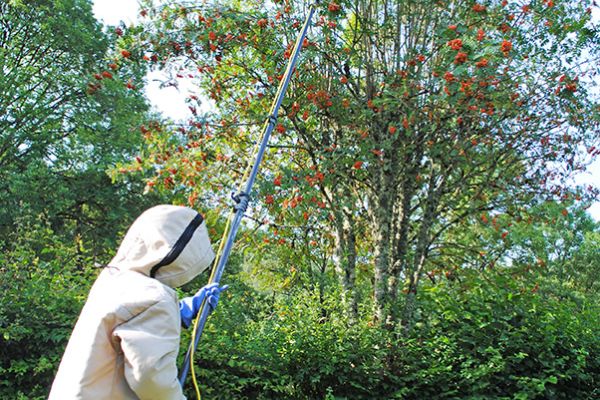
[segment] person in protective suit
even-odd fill
[[[181,325],[189,326],[205,297],[210,307],[215,307],[222,288],[215,284],[205,286],[195,296],[178,301],[174,288],[185,284],[209,267],[215,257],[202,216],[190,208],[161,204],[146,211],[130,227],[116,255],[99,275],[91,290],[68,343],[50,392],[49,400],[152,399],[185,399],[177,375],[176,359],[179,349]]]

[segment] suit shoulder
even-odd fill
[[[100,276],[94,286],[93,292],[89,294],[95,296],[95,301],[104,301],[122,317],[120,319],[127,320],[132,318],[160,302],[177,305],[177,293],[171,288],[154,279],[137,272],[132,271],[104,270]]]

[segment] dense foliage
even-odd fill
[[[542,283],[538,288],[518,270],[493,271],[483,279],[475,273],[463,276],[460,282],[447,280],[435,285],[426,285],[419,298],[423,307],[414,328],[408,336],[392,331],[378,329],[365,317],[351,324],[340,302],[340,287],[329,287],[322,298],[314,288],[295,289],[276,299],[259,297],[236,286],[235,296],[251,296],[252,302],[232,299],[224,302],[201,347],[201,382],[207,397],[241,399],[389,399],[454,398],[535,399],[591,399],[597,397],[600,378],[598,304],[587,299],[557,297]],[[244,314],[238,310],[241,302]]]
[[[103,63],[105,55],[110,46],[110,38],[102,32],[100,24],[93,17],[88,1],[74,0],[50,1],[41,0],[25,2],[3,2],[0,6],[0,24],[2,28],[0,39],[0,186],[0,232],[6,244],[11,245],[6,236],[18,226],[43,217],[57,233],[74,240],[83,234],[100,253],[112,241],[104,242],[130,211],[143,209],[143,203],[136,188],[125,184],[113,185],[105,169],[128,156],[140,145],[141,137],[136,131],[145,114],[147,107],[141,94],[112,79],[99,80],[96,72]],[[133,76],[143,76],[143,68],[135,65],[127,71]]]
[[[90,256],[82,256],[78,247],[64,242],[46,224],[36,225],[25,225],[9,238],[15,240],[10,251],[4,250],[0,258],[0,288],[3,294],[0,299],[0,397],[8,399],[39,399],[46,398],[57,367],[79,311],[82,307],[94,277],[93,260]]]
[[[597,80],[600,36],[587,3],[576,1],[444,1],[346,0],[320,3],[272,140],[251,208],[224,278],[231,286],[210,319],[196,358],[202,392],[209,399],[594,399],[600,397],[600,297],[597,276],[600,259],[600,227],[584,210],[597,197],[597,188],[572,186],[569,179],[600,154]],[[100,27],[87,0],[17,0],[0,3],[0,246],[0,398],[45,399],[72,327],[100,266],[109,260],[125,227],[148,205],[163,202],[187,204],[204,212],[214,244],[218,243],[231,192],[237,186],[308,6],[301,1],[142,2],[139,26]],[[189,120],[177,121],[149,113],[141,92],[148,68],[160,72],[166,86],[195,87],[187,96]],[[205,283],[203,275],[181,290],[189,294]]]

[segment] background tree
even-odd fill
[[[136,193],[136,183],[113,185],[105,170],[116,162],[130,157],[142,140],[137,129],[147,110],[143,96],[112,78],[111,69],[103,60],[111,42],[93,16],[89,2],[74,0],[55,1],[41,0],[25,4],[20,2],[3,2],[0,6],[0,22],[2,26],[0,62],[0,180],[0,200],[3,205],[0,215],[0,230],[5,238],[20,224],[43,217],[58,234],[64,234],[73,240],[85,236],[99,253],[107,243],[103,241],[129,212],[142,209],[144,203]],[[143,77],[143,68],[132,64],[128,71],[133,77]]]
[[[554,287],[558,296],[569,296],[572,292],[576,291],[588,294],[598,293],[596,279],[593,278],[598,268],[598,260],[600,245],[598,241],[598,223],[593,221],[585,211],[578,207],[569,207],[565,204],[549,202],[530,210],[530,218],[514,224],[510,234],[510,240],[507,246],[508,252],[504,256],[509,258],[517,265],[527,268],[536,268],[540,270],[539,274],[544,277],[545,286]]]

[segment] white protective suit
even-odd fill
[[[173,289],[188,282],[208,267],[214,258],[205,223],[197,212],[185,207],[162,205],[146,210],[131,226],[111,263],[102,271],[93,286],[67,346],[49,395],[49,400],[66,400],[83,399],[87,400],[154,399],[158,400],[185,399],[177,377],[176,359],[179,348],[181,326],[178,299]]]

